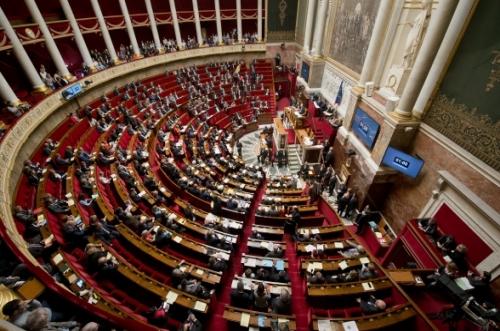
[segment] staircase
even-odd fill
[[[297,145],[288,145],[287,150],[288,148],[288,164],[289,170],[291,174],[295,174],[299,171],[301,164],[301,163],[297,154],[296,149]]]

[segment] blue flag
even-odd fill
[[[343,81],[342,81],[339,87],[335,101],[336,104],[340,105],[342,101],[343,93]]]

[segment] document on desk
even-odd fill
[[[361,257],[359,260],[361,264],[366,264],[370,263],[370,261],[368,257]]]
[[[249,267],[251,268],[256,267],[256,259],[252,258],[246,258],[245,266]]]
[[[283,271],[284,269],[284,262],[283,260],[280,260],[276,261],[275,267],[277,271]]]
[[[178,236],[176,236],[172,239],[176,242],[179,243],[182,241],[182,238]]]
[[[332,331],[331,324],[330,320],[318,320],[318,330],[321,331]]]
[[[250,318],[250,314],[245,313],[241,313],[240,322],[240,326],[244,327],[248,327],[249,326]]]
[[[265,323],[266,317],[263,315],[259,315],[258,318],[258,327],[262,327],[263,328],[265,327]]]
[[[173,304],[176,300],[178,296],[177,292],[169,291],[166,296],[165,300],[169,305]]]
[[[341,242],[334,242],[334,247],[337,249],[343,249],[344,247],[343,243]]]
[[[465,291],[474,289],[474,286],[471,285],[467,277],[460,277],[455,279],[455,283],[462,289]]]
[[[375,289],[372,283],[370,282],[366,282],[362,283],[363,290],[366,291],[371,291]]]
[[[319,234],[320,232],[320,230],[316,228],[312,229],[311,228],[311,233],[314,234]]]
[[[344,331],[359,331],[359,330],[355,321],[350,321],[342,323],[342,325],[344,329]]]
[[[306,252],[312,252],[315,248],[316,247],[310,244],[308,244],[305,248]]]
[[[262,260],[262,266],[265,267],[271,267],[273,266],[273,262],[274,261],[270,260],[265,259],[267,260]]]
[[[199,301],[196,301],[195,305],[194,305],[193,309],[203,312],[205,312],[207,308],[207,304],[203,302]]]
[[[338,263],[338,264],[341,270],[344,270],[349,267],[348,263],[344,260]]]

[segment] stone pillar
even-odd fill
[[[29,10],[34,20],[38,25],[44,37],[45,43],[53,61],[60,75],[69,81],[75,80],[77,78],[70,74],[65,63],[49,30],[44,20],[42,15],[37,6],[34,0],[25,0],[25,3]]]
[[[14,53],[20,65],[23,69],[25,73],[30,81],[35,91],[44,93],[49,91],[47,87],[42,80],[38,72],[21,43],[16,33],[12,27],[1,7],[0,8],[0,25],[9,39],[12,45]]]
[[[428,73],[423,86],[419,94],[413,109],[413,115],[418,118],[423,117],[427,102],[428,102],[445,68],[450,54],[452,54],[454,48],[461,36],[462,31],[470,14],[474,7],[475,1],[459,1],[455,11],[439,49],[429,72]]]
[[[391,12],[393,0],[382,0],[380,4],[370,41],[362,71],[359,80],[358,85],[363,87],[367,81],[372,81],[381,47],[383,43],[386,33],[386,31]]]
[[[100,8],[98,0],[91,0],[91,4],[94,12],[98,21],[102,35],[106,45],[106,47],[112,60],[117,65],[120,61],[117,56],[116,52],[107,27],[104,17]]]
[[[152,32],[153,38],[155,45],[156,48],[160,54],[164,53],[164,49],[161,43],[159,36],[155,18],[154,13],[151,2],[151,0],[145,0],[145,3],[150,23],[150,25]]]
[[[216,17],[217,36],[218,40],[218,44],[220,45],[223,43],[222,38],[222,30],[221,17],[220,4],[219,0],[214,0],[215,9]]]
[[[241,0],[236,0],[236,8],[237,26],[237,34],[238,42],[242,42],[243,39],[242,34],[243,36],[242,29],[242,17]]]
[[[69,22],[72,28],[76,43],[85,64],[89,67],[91,72],[95,72],[96,68],[86,44],[79,27],[73,12],[69,4],[68,0],[59,0],[60,3],[65,15]]]
[[[303,49],[305,54],[309,54],[311,47],[311,43],[312,33],[314,18],[314,12],[315,4],[316,0],[308,0],[307,14],[306,18],[305,29],[304,42]]]
[[[133,58],[136,59],[141,58],[143,57],[140,50],[135,34],[133,27],[125,0],[119,0],[120,7],[125,21],[127,31],[132,47],[134,53]]]
[[[316,25],[314,31],[313,43],[312,47],[311,52],[313,56],[319,56],[321,53],[322,41],[324,32],[324,28],[326,17],[328,6],[328,0],[319,0],[316,15]]]
[[[411,118],[413,107],[430,69],[434,58],[438,50],[454,11],[457,4],[458,0],[441,0],[435,12],[431,17],[428,28],[423,40],[422,45],[419,51],[405,87],[401,96],[401,99],[397,108],[392,114],[397,117],[406,119]]]
[[[172,22],[176,39],[177,44],[179,49],[182,49],[182,41],[179,24],[174,0],[169,0],[170,8],[171,12]]]
[[[343,125],[346,129],[350,131],[351,130],[352,122],[355,110],[359,100],[360,100],[362,95],[363,91],[360,87],[353,87],[350,92],[347,106],[345,115],[343,119]]]
[[[7,103],[9,103],[16,106],[20,104],[21,102],[16,95],[9,84],[6,80],[2,73],[0,71],[0,94],[3,100]]]
[[[197,37],[198,45],[201,46],[204,44],[202,35],[201,30],[201,26],[199,12],[197,0],[192,0],[193,9],[196,32]]]
[[[257,5],[257,39],[259,42],[262,41],[262,0],[258,0]]]

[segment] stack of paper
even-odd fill
[[[343,243],[341,242],[334,242],[334,247],[337,249],[343,249],[344,247]]]
[[[370,282],[366,282],[362,283],[363,290],[365,291],[369,291],[374,290],[373,284]]]
[[[245,266],[250,267],[252,268],[256,266],[256,259],[252,258],[247,258],[245,264]]]
[[[344,261],[339,262],[338,264],[341,270],[344,270],[349,267],[348,263],[347,262],[343,260]]]
[[[344,331],[359,331],[359,330],[355,321],[350,321],[342,323],[342,325],[344,329]]]
[[[361,264],[366,264],[370,263],[370,261],[368,257],[361,257],[359,260]]]
[[[170,305],[174,303],[176,300],[178,296],[179,295],[175,292],[171,291],[170,290],[167,294],[165,299],[166,303]]]
[[[318,320],[318,330],[321,331],[332,331],[331,324],[332,323],[328,320]]]
[[[207,308],[207,304],[203,302],[200,301],[196,301],[196,302],[193,308],[196,310],[200,311],[205,312]]]
[[[315,248],[316,247],[310,244],[308,244],[305,248],[306,252],[310,252],[314,251]]]

